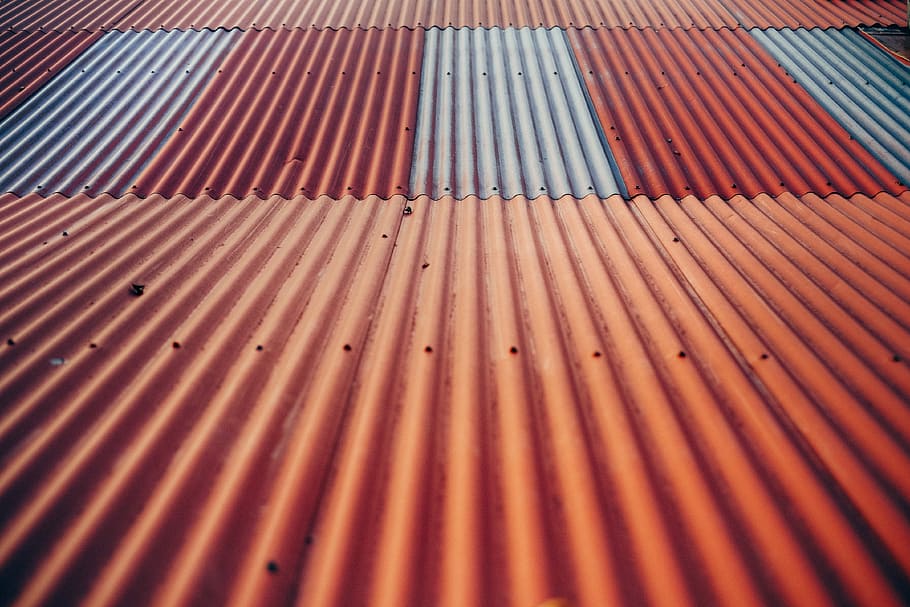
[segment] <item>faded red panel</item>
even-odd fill
[[[143,28],[234,27],[259,29],[289,27],[337,28],[464,27],[527,27],[583,27],[587,26],[699,28],[736,27],[736,21],[721,3],[708,0],[694,0],[683,3],[673,0],[626,0],[619,2],[608,0],[544,0],[537,2],[510,0],[491,2],[466,2],[423,0],[353,0],[342,2],[335,0],[315,0],[304,2],[285,0],[243,1],[147,0],[120,23],[123,28]]]
[[[57,33],[51,32],[25,32],[3,31],[0,35],[0,120],[18,105],[66,66],[83,51],[101,36],[101,32],[91,33],[82,31]]]
[[[743,27],[775,28],[852,27],[860,25],[907,25],[908,11],[905,0],[771,0],[759,2],[748,0],[721,0]]]
[[[245,33],[172,137],[137,180],[134,191],[142,195],[161,194],[260,196],[330,195],[334,197],[379,195],[384,198],[407,192],[418,97],[424,31],[362,31],[267,30]]]
[[[559,596],[576,605],[900,605],[910,573],[910,408],[910,196],[756,196],[752,198],[517,199],[258,199],[0,196],[0,585],[5,602],[106,604],[535,605]],[[142,297],[129,290],[139,280],[146,286]]]
[[[51,30],[60,31],[77,29],[94,30],[116,26],[121,17],[129,13],[137,4],[137,0],[55,0],[51,2],[43,0],[9,0],[0,4],[0,30],[34,31],[39,30]]]
[[[691,194],[704,198],[716,194],[728,198],[740,193],[752,196],[762,193],[858,193],[899,192],[906,189],[795,82],[745,30],[594,30],[568,31],[593,102],[630,193],[644,193],[653,198],[667,193],[679,198]]]

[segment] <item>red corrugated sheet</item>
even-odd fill
[[[770,0],[759,2],[748,0],[721,0],[740,24],[746,27],[773,28],[852,27],[859,25],[907,25],[908,11],[905,0]]]
[[[407,192],[418,98],[424,31],[398,30],[314,31],[290,30],[245,32],[177,130],[137,180],[134,191],[142,195],[162,194],[258,196],[264,198],[273,194],[341,197],[350,193],[361,198],[374,193],[384,198]]]
[[[29,33],[25,32],[4,31],[0,33],[0,120],[74,59],[91,44],[100,37],[102,33],[75,32],[53,33],[41,32]]]
[[[8,0],[0,4],[0,30],[34,31],[43,30],[63,31],[68,30],[94,30],[116,26],[124,16],[143,0],[56,0],[52,1],[42,0]]]
[[[579,605],[662,604],[899,604],[906,596],[910,566],[910,367],[910,195],[672,199],[499,200],[247,199],[0,197],[0,336],[10,340],[0,351],[0,589],[25,604],[70,602],[391,605],[535,605],[557,596]]]
[[[494,2],[465,2],[457,0],[353,0],[342,2],[331,0],[312,0],[305,2],[290,0],[267,0],[253,3],[237,0],[200,2],[195,0],[147,0],[122,21],[121,27],[144,28],[236,27],[257,29],[290,27],[317,28],[387,28],[507,26],[522,27],[585,27],[590,25],[613,27],[656,27],[687,28],[736,27],[736,21],[722,3],[709,0],[678,1],[674,0],[543,0],[531,3],[518,0],[506,0]]]
[[[678,198],[694,193],[700,197],[791,193],[804,194],[901,192],[907,189],[808,95],[745,30],[592,30],[568,31],[582,72],[629,192],[657,197],[667,193]]]

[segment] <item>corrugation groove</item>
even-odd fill
[[[410,182],[410,194],[439,198],[450,195],[459,199],[474,195],[482,197],[546,196],[557,198],[568,194],[609,196],[619,191],[595,118],[589,110],[564,32],[558,29],[448,29],[427,31],[414,157]]]
[[[392,0],[336,2],[332,0],[268,0],[252,3],[237,0],[199,2],[195,0],[146,0],[117,26],[138,29],[219,27],[248,29],[311,28],[317,29],[467,27],[583,27],[590,26],[623,27],[714,28],[737,26],[736,20],[720,3],[707,0],[684,2],[680,0],[627,0],[612,2],[607,0],[569,1],[547,0],[528,2],[511,0],[499,2],[464,2],[457,0]]]
[[[557,596],[578,604],[899,604],[908,586],[910,395],[908,322],[910,196],[785,196],[647,199],[452,199],[232,199],[0,196],[0,337],[12,340],[0,348],[0,576],[4,602],[370,604],[536,604]],[[132,281],[147,285],[141,297],[129,292]]]
[[[35,33],[4,31],[0,33],[0,120],[64,68],[95,41],[100,37],[102,33],[74,32],[57,33],[39,32]]]
[[[253,195],[264,198],[276,193],[285,197],[329,195],[336,198],[351,194],[361,199],[374,194],[385,198],[406,193],[412,152],[424,32],[405,31],[279,31],[246,32],[174,135],[135,181],[139,195]]]
[[[95,30],[112,27],[137,4],[137,0],[95,0],[88,2],[81,0],[56,0],[52,2],[41,0],[11,0],[3,3],[0,9],[0,30],[30,31],[49,30],[57,31],[72,30]]]
[[[744,27],[774,28],[821,27],[854,27],[860,25],[907,25],[907,8],[904,0],[839,0],[835,2],[828,0],[769,0],[765,2],[753,2],[749,0],[719,0]]]
[[[180,120],[217,67],[238,33],[221,31],[111,32],[106,34],[0,124],[0,190],[20,194],[35,191],[73,195],[82,192],[90,194],[109,193],[119,196],[131,188],[135,176],[177,128]]]
[[[653,198],[666,194],[679,198],[692,194],[703,197],[718,194],[727,199],[739,193],[749,195],[790,193],[805,194],[902,192],[906,188],[834,120],[808,93],[792,81],[765,50],[745,30],[710,31],[648,30],[588,30],[568,32],[598,114],[630,194],[643,193]]]
[[[805,89],[858,141],[906,185],[910,184],[910,70],[870,43],[854,30],[760,30],[749,30]]]

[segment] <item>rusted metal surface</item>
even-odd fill
[[[91,44],[100,37],[102,33],[74,32],[37,32],[33,33],[8,31],[0,31],[0,120],[64,68]]]
[[[82,0],[55,0],[51,2],[44,0],[8,0],[0,4],[0,30],[35,31],[97,30],[116,26],[121,19],[143,0],[93,0],[89,2]]]
[[[777,64],[774,58],[743,29],[710,31],[588,29],[568,32],[589,90],[628,191],[657,197],[667,193],[678,198],[691,194],[701,197],[791,193],[844,194],[905,191],[906,187],[877,160]]]
[[[457,0],[354,0],[343,2],[332,0],[313,0],[306,2],[287,0],[242,1],[146,0],[121,21],[119,27],[139,29],[225,27],[239,27],[244,29],[315,28],[354,28],[505,27],[584,27],[588,26],[698,28],[735,27],[737,22],[721,2],[709,0],[692,0],[685,2],[670,0],[623,0],[619,2],[607,0],[543,0],[539,2],[512,0],[497,2],[464,2]]]
[[[906,25],[907,17],[907,9],[904,0],[771,0],[760,2],[754,2],[750,0],[720,0],[742,26],[748,27],[771,28],[854,27],[860,25]]]
[[[281,199],[0,197],[0,352],[0,582],[4,602],[177,603],[532,605],[560,596],[577,605],[662,604],[821,604],[898,605],[906,596],[910,566],[910,412],[910,194],[903,195],[710,197],[554,200]]]
[[[177,131],[136,180],[135,192],[142,195],[161,194],[258,196],[264,198],[273,194],[340,197],[349,194],[360,197],[376,194],[384,198],[407,192],[414,138],[424,31],[402,30],[337,31],[291,30],[245,32],[196,103],[182,121]]]

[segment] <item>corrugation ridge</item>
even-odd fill
[[[832,114],[845,129],[897,176],[899,185],[910,185],[910,149],[906,142],[910,137],[910,107],[905,98],[910,81],[907,70],[853,32],[834,30],[750,30],[750,32],[791,72],[798,76],[800,84],[823,106]],[[841,48],[848,44],[853,52],[845,53]],[[873,66],[878,66],[882,72],[872,73]],[[853,55],[862,53],[862,61],[855,59]],[[824,59],[818,55],[822,52],[826,53]],[[832,54],[838,61],[830,61]]]
[[[125,5],[132,6],[136,0],[109,0],[105,2],[94,2],[88,3],[77,0],[66,0],[52,3],[18,1],[8,2],[5,10],[0,9],[0,30],[59,31],[70,29],[87,30],[94,30],[110,23],[116,23],[120,14],[126,9]],[[41,9],[34,9],[35,5],[40,5]]]
[[[618,191],[597,127],[589,110],[562,30],[504,29],[479,30],[447,28],[427,31],[427,58],[423,66],[415,148],[410,181],[410,195],[429,195],[435,199],[451,195],[459,199],[474,195],[490,197],[585,195],[594,191],[603,197]],[[468,106],[474,110],[466,115],[457,109]]]
[[[133,14],[131,26],[140,28],[177,27],[206,24],[233,25],[254,29],[288,27],[323,29],[387,28],[435,26],[473,27],[478,26],[529,26],[570,27],[598,22],[600,18],[608,18],[601,23],[618,27],[639,27],[643,26],[700,28],[735,27],[737,22],[723,6],[706,2],[699,6],[670,0],[658,3],[636,2],[620,5],[599,0],[593,4],[556,2],[522,3],[391,2],[385,3],[354,2],[342,4],[327,2],[297,4],[293,9],[279,2],[261,3],[254,9],[240,3],[187,4],[164,8],[161,1],[146,3],[138,13]]]
[[[757,433],[743,439],[743,445],[756,446],[758,461],[773,465],[766,479],[796,497],[783,501],[803,512],[790,525],[804,525],[808,534],[800,543],[808,548],[812,564],[820,568],[825,591],[870,604],[880,602],[895,603],[901,585],[906,583],[906,571],[894,566],[893,556],[880,549],[881,543],[851,512],[859,504],[870,522],[879,519],[875,503],[865,491],[852,491],[857,479],[843,460],[825,464],[825,459],[841,457],[850,440],[832,432],[827,421],[815,408],[819,405],[851,402],[830,394],[830,382],[821,390],[810,387],[819,374],[800,368],[817,357],[813,351],[795,352],[801,331],[787,331],[775,322],[775,312],[767,306],[765,298],[747,295],[746,266],[736,261],[725,262],[724,246],[710,254],[706,251],[714,247],[697,226],[691,224],[684,207],[701,208],[702,202],[690,197],[678,204],[667,198],[652,202],[642,196],[633,201],[634,207],[659,238],[669,262],[694,298],[703,299],[703,309],[714,326],[743,354],[737,357],[760,392],[758,404],[739,409],[736,426],[742,430],[761,420]],[[724,386],[735,376],[725,373],[717,375]],[[860,560],[847,556],[840,548],[848,545]],[[851,506],[844,499],[842,489],[850,489]],[[704,331],[689,331],[691,338],[706,336]],[[864,435],[863,446],[875,444],[870,435]],[[775,562],[777,554],[773,547],[767,556]],[[741,403],[742,397],[738,393],[731,403]],[[905,533],[906,521],[897,527]],[[866,573],[854,570],[855,563]],[[785,565],[783,575],[790,577]],[[885,564],[883,572],[877,562]]]
[[[35,189],[72,195],[82,190],[93,195],[109,189],[120,195],[130,187],[126,174],[141,166],[148,154],[177,127],[176,121],[202,87],[232,41],[233,34],[211,35],[160,32],[148,34],[116,34],[103,37],[48,85],[0,123],[0,140],[5,143],[5,157],[10,163],[0,178],[3,189],[20,193]],[[196,61],[200,49],[206,52]],[[166,93],[179,88],[175,95]]]
[[[114,445],[123,442],[115,437],[121,436],[123,432],[114,432],[115,425],[125,431],[129,428],[142,428],[143,438],[126,452],[126,460],[136,462],[145,461],[144,470],[150,474],[149,464],[154,466],[148,458],[154,453],[149,450],[157,444],[156,450],[159,454],[164,445],[161,441],[161,436],[170,436],[179,445],[181,438],[190,428],[188,421],[201,413],[200,408],[194,405],[206,394],[218,389],[218,384],[207,381],[200,383],[196,380],[179,382],[176,377],[182,374],[188,380],[200,375],[210,376],[213,369],[222,369],[221,373],[227,371],[224,362],[233,360],[243,344],[249,347],[250,356],[260,356],[249,342],[243,339],[237,341],[234,337],[236,332],[227,330],[213,335],[210,329],[213,325],[211,314],[226,315],[226,328],[234,324],[242,329],[249,322],[243,322],[243,315],[233,316],[219,303],[227,298],[234,299],[246,292],[247,298],[261,299],[257,291],[248,291],[236,288],[238,280],[246,281],[250,274],[234,271],[215,271],[213,276],[223,276],[223,279],[213,281],[209,273],[199,269],[209,267],[204,261],[200,262],[197,255],[191,251],[184,253],[173,247],[170,253],[166,252],[161,253],[175,266],[172,271],[162,273],[161,280],[149,280],[148,293],[133,303],[134,315],[146,312],[149,306],[155,306],[155,302],[163,299],[168,302],[155,313],[156,321],[144,323],[148,328],[129,338],[135,345],[130,353],[124,352],[120,355],[122,362],[142,365],[150,363],[143,362],[147,357],[136,346],[141,346],[146,340],[141,333],[156,332],[165,339],[151,340],[158,344],[156,355],[148,358],[161,371],[146,370],[132,382],[128,381],[129,374],[124,376],[125,366],[109,367],[107,372],[89,381],[99,390],[104,386],[121,394],[121,398],[110,401],[124,403],[119,408],[120,412],[108,410],[98,423],[102,424],[97,431],[82,440],[104,441],[107,446],[104,450],[100,446],[90,452],[92,459],[113,457],[110,448],[123,449]],[[130,517],[118,518],[115,526],[111,520],[112,513],[123,511],[113,505],[118,503],[122,506],[125,499],[132,509],[147,501],[136,493],[136,480],[144,475],[137,476],[129,473],[130,469],[127,465],[126,469],[118,468],[116,479],[108,479],[107,483],[121,484],[121,492],[112,494],[110,486],[102,490],[98,500],[92,502],[92,506],[80,515],[79,524],[71,527],[67,533],[59,535],[49,531],[50,537],[59,538],[58,548],[51,557],[44,561],[38,579],[33,580],[32,589],[41,593],[46,597],[55,595],[49,594],[57,584],[63,583],[65,588],[84,587],[93,581],[108,584],[122,573],[116,567],[103,578],[95,578],[81,575],[80,570],[85,559],[77,559],[78,555],[88,552],[97,556],[101,554],[109,554],[119,542],[109,542],[113,529],[126,529],[123,525],[130,523]],[[238,205],[229,203],[235,214],[239,213],[242,223],[234,227],[229,223],[219,227],[224,221],[219,213],[208,212],[201,215],[195,211],[197,204],[188,200],[182,203],[186,208],[185,215],[189,214],[194,220],[192,225],[203,227],[203,233],[210,228],[218,228],[209,230],[212,234],[207,234],[205,240],[194,246],[204,249],[210,249],[214,255],[212,263],[228,264],[231,269],[235,264],[244,263],[248,264],[257,260],[242,252],[253,245],[260,251],[259,256],[265,255],[264,259],[270,257],[274,249],[271,237],[264,239],[259,234],[259,225],[251,225],[247,218],[262,217],[269,213],[269,206],[273,209],[284,209],[292,213],[292,218],[307,212],[307,208],[315,208],[336,209],[336,212],[352,213],[357,212],[361,217],[372,221],[372,211],[362,203],[354,203],[350,200],[343,203],[333,203],[324,199],[314,207],[291,205],[278,200],[272,205]],[[99,341],[99,353],[107,351],[118,357],[117,346],[113,342],[117,336],[126,334],[125,330],[131,325],[129,319],[124,319],[119,322],[119,327],[109,327],[109,340]],[[326,231],[320,237],[325,245],[343,250],[349,248],[342,237],[343,231],[332,233]],[[41,392],[48,401],[55,402],[59,400],[59,394],[71,392],[73,387],[57,382],[56,386],[48,386]],[[285,306],[289,303],[297,309],[306,304],[307,298],[301,298],[302,291],[295,289],[292,297],[288,299],[291,294],[285,290]],[[315,253],[307,258],[311,274],[325,264],[326,255]],[[74,460],[70,458],[63,466],[74,467],[80,458],[83,475],[97,469],[97,465],[90,465],[82,455]],[[98,393],[107,393],[103,391],[82,392],[82,398],[76,399],[83,401],[82,407],[94,402],[96,411],[101,403],[97,398]],[[400,203],[390,207],[387,202],[380,205],[374,205],[388,210],[384,213],[387,218],[396,220],[402,216]],[[367,247],[367,242],[381,243],[389,251],[393,241],[379,239],[378,229],[368,241],[360,240],[354,241],[358,247]],[[182,244],[184,235],[194,233],[197,229],[189,230],[168,230],[172,235],[172,241],[174,245]],[[286,235],[284,243],[280,241],[275,244],[289,244],[292,251],[297,248],[299,257],[302,253],[305,241],[295,240]],[[146,399],[168,405],[160,411],[150,410],[146,407],[136,407]],[[48,500],[46,499],[32,501],[27,515],[31,518],[35,518],[36,514]],[[294,256],[289,257],[283,253],[273,253],[284,256],[285,261],[281,265],[285,272],[292,272],[296,265]],[[222,432],[224,418],[220,416],[211,417],[217,412],[208,412],[210,428],[213,420],[216,424],[216,433]],[[143,579],[148,580],[154,571],[166,572],[167,565],[156,570],[154,566],[142,569]],[[98,524],[106,520],[104,527],[107,531],[100,535],[89,526],[91,519]],[[202,342],[193,338],[194,333],[201,338],[212,335],[215,342],[207,349]],[[131,411],[132,421],[124,428],[123,408],[129,404]],[[193,357],[192,367],[188,369],[178,362],[180,355]],[[244,310],[245,315],[260,313],[264,315],[265,311],[260,304]],[[272,293],[277,289],[288,289],[283,280],[270,281]],[[55,525],[66,524],[66,515],[59,515],[43,521],[46,527],[48,520],[59,520]],[[159,440],[150,442],[155,435],[149,433],[162,431],[166,425],[173,429],[165,435],[158,434]],[[145,519],[156,511],[154,500],[147,503]],[[137,563],[133,559],[127,558],[122,561],[114,561],[130,568]],[[142,424],[136,420],[136,415],[145,416],[152,416],[149,424]],[[77,478],[70,474],[60,478],[60,482],[75,483]],[[231,397],[232,391],[225,394],[227,403],[243,403],[248,401],[238,401]],[[51,427],[58,427],[65,422],[66,418],[56,417]],[[336,300],[319,298],[320,305],[332,305]],[[171,339],[179,340],[181,346],[179,350],[170,346]],[[287,322],[282,322],[279,331],[286,335],[288,326]],[[218,241],[227,236],[227,248],[222,248]],[[177,288],[176,297],[168,297],[166,292]],[[178,417],[175,408],[180,402],[184,403]],[[168,324],[172,327],[162,334],[162,323]],[[153,559],[152,563],[169,563],[168,559],[163,560]],[[318,323],[324,324],[326,315],[319,315]],[[317,234],[316,226],[308,230],[311,236]],[[342,272],[337,275],[338,279],[346,278],[348,273]],[[343,229],[347,222],[335,223],[339,229]],[[209,363],[202,362],[199,357],[210,357]],[[71,374],[69,384],[75,379],[79,383],[83,382]],[[95,536],[88,544],[84,543],[93,536],[85,535],[91,532]],[[129,550],[129,544],[121,545],[121,550]],[[217,297],[213,295],[215,287],[221,292]],[[308,280],[313,285],[317,276],[313,276]],[[192,520],[182,518],[186,511],[180,510],[181,520]],[[173,314],[173,310],[183,310],[180,315]],[[178,424],[177,434],[174,434],[174,423]],[[163,398],[168,394],[173,395],[175,399]],[[279,424],[284,416],[274,418]],[[130,300],[130,295],[124,291],[124,297]],[[265,384],[257,382],[261,389],[265,388]],[[64,440],[57,431],[57,440]],[[62,460],[54,458],[55,465]],[[7,468],[4,475],[8,475],[11,471]],[[143,312],[136,308],[140,306],[144,307]],[[105,502],[107,506],[102,506],[98,501]],[[274,344],[280,352],[280,344]],[[273,344],[265,342],[270,349]],[[135,490],[127,491],[131,485]],[[77,403],[71,403],[70,408],[74,407]],[[283,228],[287,235],[289,228]],[[242,243],[242,249],[235,246]],[[376,280],[369,273],[370,280]],[[267,455],[268,451],[264,450],[262,455]],[[79,364],[75,359],[71,364]],[[195,462],[194,457],[187,461]],[[146,482],[143,486],[152,487]],[[166,495],[166,491],[162,488],[161,492]],[[300,317],[298,311],[294,317]],[[338,351],[342,351],[339,342]],[[51,486],[60,486],[58,482]],[[83,450],[83,455],[90,455]],[[273,221],[274,226],[281,227]],[[242,554],[236,551],[235,556]],[[242,226],[243,230],[235,229]],[[199,441],[198,435],[194,440]],[[42,483],[49,490],[46,483]],[[78,486],[85,486],[81,482]],[[145,489],[139,493],[146,493]],[[112,499],[119,500],[112,503]],[[259,219],[256,224],[262,223]],[[70,431],[74,429],[71,424]],[[245,346],[242,351],[247,351]],[[339,309],[345,309],[342,305]],[[197,468],[197,472],[203,471]],[[24,478],[32,478],[28,475]],[[258,231],[249,232],[254,229]],[[137,203],[143,205],[147,203]]]
[[[890,552],[905,568],[910,554],[888,530],[900,526],[902,518],[898,513],[907,504],[908,486],[901,469],[906,454],[903,446],[880,420],[884,418],[907,417],[900,413],[905,397],[897,395],[875,378],[875,372],[837,338],[836,328],[816,317],[815,312],[826,313],[824,309],[807,308],[793,300],[798,298],[788,289],[799,285],[779,281],[778,274],[761,263],[747,265],[733,261],[740,255],[752,256],[740,234],[726,229],[712,229],[711,225],[719,221],[712,210],[698,203],[684,205],[684,211],[709,238],[736,265],[747,282],[787,325],[795,338],[788,347],[794,354],[800,349],[827,353],[823,358],[810,354],[807,359],[799,362],[789,359],[789,364],[801,367],[804,363],[817,368],[813,371],[804,370],[806,384],[814,380],[825,381],[827,385],[814,387],[816,391],[845,391],[840,397],[826,398],[819,404],[838,435],[854,437],[846,450],[839,448],[841,455],[852,452],[846,459],[839,462],[835,474],[847,476],[842,481],[850,486],[852,502],[864,501],[864,515],[875,527],[874,536],[877,542],[887,545]],[[853,332],[866,332],[861,326],[853,325]],[[889,360],[884,352],[881,365]],[[898,422],[906,427],[906,419]],[[845,375],[845,366],[851,371]]]
[[[406,175],[413,138],[413,116],[416,111],[417,65],[421,59],[422,36],[402,30],[388,36],[373,32],[338,32],[328,36],[283,30],[278,32],[246,33],[183,123],[183,132],[174,136],[137,180],[137,194],[161,193],[166,196],[231,193],[238,196],[279,194],[287,198],[301,193],[310,197],[326,194],[339,198],[350,193],[362,198],[374,194],[386,199],[407,191]],[[251,157],[254,151],[268,152],[267,157]],[[269,121],[266,128],[262,123],[263,116]],[[351,141],[363,141],[358,147]]]
[[[654,199],[669,193],[678,199],[691,193],[704,197],[717,194],[728,200],[740,193],[748,195],[815,192],[823,195],[835,191],[845,195],[902,191],[891,173],[849,135],[804,90],[788,80],[761,46],[742,30],[723,30],[684,35],[662,30],[569,32],[598,114],[631,195],[642,193]]]
[[[0,81],[0,122],[24,100],[37,91],[100,37],[100,34],[89,34],[82,32],[69,32],[61,34],[23,34],[5,31],[0,33],[0,48],[2,52],[0,59],[0,74],[4,74]]]
[[[775,28],[794,27],[837,27],[865,25],[906,25],[906,11],[904,3],[897,0],[866,2],[827,2],[823,0],[813,0],[809,2],[796,2],[792,0],[774,0],[759,4],[742,0],[721,0],[721,4],[745,27]],[[872,17],[870,11],[858,9],[870,5],[888,11]]]

